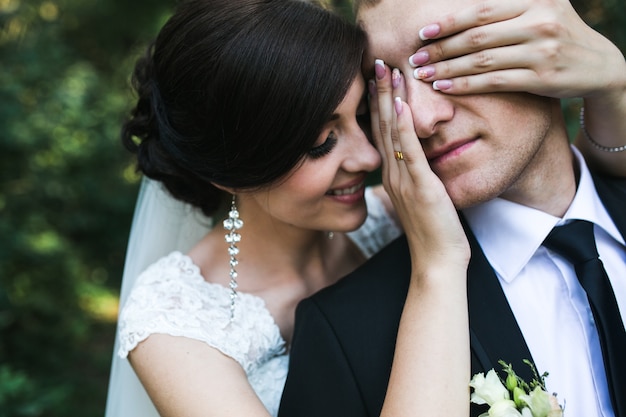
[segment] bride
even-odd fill
[[[120,302],[121,312],[107,405],[107,416],[201,415],[275,415],[286,373],[295,305],[303,298],[336,281],[401,233],[392,205],[381,187],[365,188],[366,175],[380,166],[397,163],[389,152],[377,153],[362,129],[368,112],[359,62],[366,42],[363,33],[325,10],[298,0],[267,1],[197,0],[181,3],[136,69],[133,80],[139,96],[132,118],[123,127],[124,144],[137,155],[139,168],[149,179],[142,183],[129,244]],[[393,201],[424,225],[422,237],[435,245],[446,245],[455,263],[441,265],[440,272],[464,281],[469,252],[455,212],[435,176],[417,177],[413,189],[429,190],[437,199]],[[440,375],[467,384],[466,370],[454,368]],[[463,304],[431,312],[463,317]],[[385,169],[385,184],[396,185],[401,178]],[[420,153],[409,137],[401,136],[405,148]],[[428,170],[425,160],[413,169]],[[425,247],[423,262],[431,260]],[[210,218],[227,219],[213,224]],[[377,144],[382,151],[390,144]]]
[[[122,133],[126,146],[136,153],[140,171],[159,182],[144,183],[124,276],[139,275],[131,291],[125,283],[116,352],[130,363],[113,370],[112,381],[131,379],[134,370],[160,415],[276,415],[287,368],[287,350],[292,333],[295,305],[303,298],[341,278],[401,232],[377,196],[382,190],[365,189],[366,176],[380,166],[380,156],[360,126],[369,119],[363,79],[359,72],[366,37],[359,29],[321,8],[301,1],[242,1],[223,0],[182,2],[136,69],[133,80],[140,99]],[[164,228],[166,235],[192,219],[202,224],[182,231],[184,241],[197,241],[189,246],[174,244],[151,259],[152,266],[134,268],[144,256],[145,246],[161,245],[171,237],[142,235],[140,229]],[[130,401],[148,408],[146,395],[135,382],[133,393],[113,382],[108,408],[110,415],[126,415],[124,396],[137,396]],[[230,230],[224,230],[221,220],[210,230],[209,216],[227,217]],[[170,196],[196,207],[172,204]],[[349,239],[345,232],[358,229],[356,237]],[[316,70],[301,64],[314,61]],[[142,407],[134,415],[147,415]]]

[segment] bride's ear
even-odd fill
[[[235,188],[223,186],[222,185],[211,182],[212,185],[218,189],[232,195],[237,194],[237,189]]]

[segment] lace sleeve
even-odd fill
[[[375,254],[393,240],[402,234],[402,230],[391,217],[385,208],[382,202],[375,194],[372,189],[368,187],[365,191],[365,198],[368,211],[368,215],[365,222],[360,228],[353,232],[347,234],[359,248],[364,255],[368,258]]]
[[[235,313],[235,320],[230,321],[230,293],[227,288],[217,284],[206,282],[201,275],[198,267],[194,265],[190,258],[178,252],[174,252],[155,263],[140,275],[120,315],[119,328],[120,348],[117,355],[124,357],[151,334],[158,333],[186,337],[204,342],[238,361],[247,373],[253,368],[284,352],[284,343],[277,326],[261,298],[240,292]]]

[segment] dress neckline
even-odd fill
[[[187,273],[187,277],[192,279],[199,280],[210,287],[217,288],[221,291],[230,293],[230,288],[218,283],[213,282],[206,280],[202,274],[199,266],[195,264],[193,260],[190,256],[179,251],[172,251],[166,258],[178,258],[179,262],[177,264],[181,269],[185,269]],[[271,325],[277,333],[283,346],[287,347],[287,344],[274,317],[268,308],[265,301],[262,297],[246,292],[237,291],[239,299],[245,299],[254,300],[260,303],[261,306],[271,319]],[[182,266],[180,262],[183,262]]]

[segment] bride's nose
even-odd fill
[[[379,167],[381,163],[381,158],[379,153],[369,140],[364,131],[360,128],[356,128],[350,137],[343,151],[347,153],[343,165],[344,169],[351,172],[365,171],[369,172],[373,171]]]

